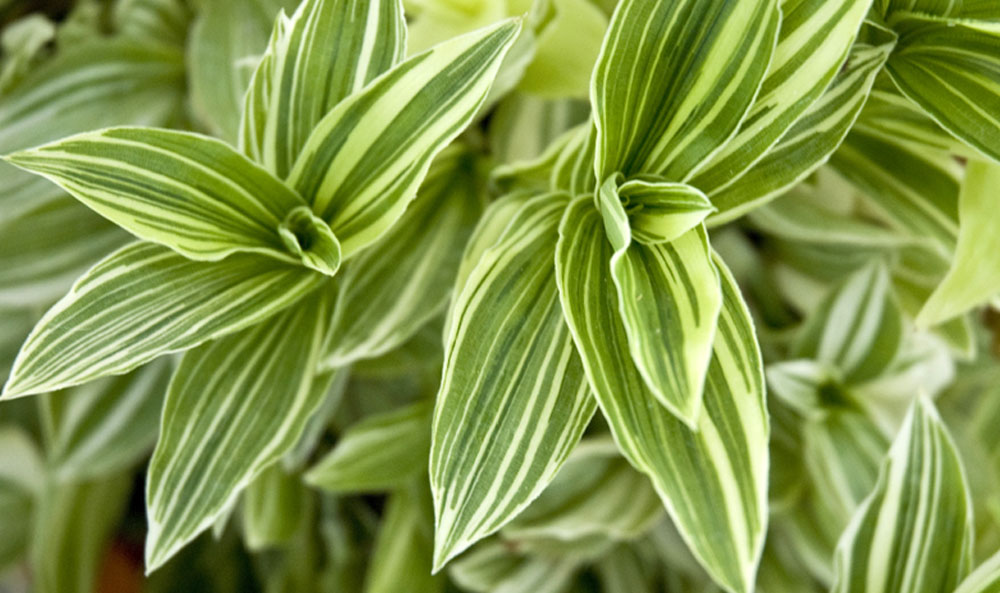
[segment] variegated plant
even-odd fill
[[[29,0],[0,3],[0,252],[0,590],[43,592],[218,590],[477,593],[680,592],[988,593],[1000,587],[1000,321],[1000,6],[995,0],[78,0],[67,15],[46,15]],[[113,589],[110,565],[131,574],[132,589]],[[129,548],[142,542],[145,561],[130,560]]]

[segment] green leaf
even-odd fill
[[[0,540],[0,572],[4,571],[9,565],[24,555],[29,543],[35,500],[43,490],[44,467],[38,451],[28,435],[18,427],[5,424],[0,430],[0,530],[4,535]]]
[[[958,239],[955,256],[947,275],[924,305],[917,318],[917,324],[926,327],[952,318],[1000,293],[1000,264],[996,255],[1000,250],[1000,234],[993,223],[996,205],[996,191],[1000,184],[1000,165],[975,161],[971,161],[966,168],[966,177],[959,196],[958,213],[959,222]]]
[[[394,0],[304,0],[289,19],[279,13],[267,48],[254,74],[246,99],[240,133],[240,143],[245,153],[283,180],[288,176],[317,124],[338,104],[400,61],[405,53],[406,33],[401,2]]]
[[[69,135],[114,125],[162,125],[172,118],[181,107],[184,85],[183,54],[174,48],[122,39],[95,40],[74,46],[72,51],[64,51],[32,72],[19,84],[0,99],[0,154],[6,154],[62,138]],[[36,208],[41,201],[61,195],[60,191],[42,178],[20,171],[6,163],[0,163],[0,205],[0,218],[14,217],[24,208]]]
[[[295,261],[331,275],[339,265],[339,246],[325,224],[310,215],[305,201],[292,190],[228,146],[216,140],[190,133],[148,128],[115,128],[75,136],[7,157],[13,164],[49,178],[89,207],[143,239],[161,243],[193,260],[216,261],[238,251],[257,252]]]
[[[42,407],[45,422],[50,433],[47,455],[50,471],[58,480],[82,480],[93,479],[127,470],[148,454],[156,440],[163,399],[172,370],[171,362],[162,358],[128,375],[107,378],[61,392],[45,395]]]
[[[957,137],[995,160],[1000,160],[1000,54],[1000,29],[985,23],[936,17],[922,14],[896,13],[890,18],[890,25],[900,35],[899,45],[887,63],[886,69],[902,93],[922,107],[932,118]]]
[[[967,577],[964,579],[954,593],[997,593],[1000,589],[1000,552],[998,552],[982,564]]]
[[[618,194],[627,212],[633,238],[642,244],[659,244],[673,241],[698,226],[715,209],[707,197],[699,190],[686,184],[647,179],[631,179],[622,184],[618,189]]]
[[[275,317],[248,330],[207,344],[185,354],[171,382],[164,407],[160,438],[150,464],[147,492],[149,530],[146,546],[146,572],[154,571],[194,537],[212,525],[256,475],[295,446],[311,414],[317,409],[325,392],[310,389],[332,306],[329,291],[320,291]]]
[[[182,351],[265,320],[316,288],[326,277],[302,268],[252,254],[234,255],[221,262],[194,262],[156,244],[131,243],[101,261],[75,284],[72,290],[42,317],[22,347],[3,393],[6,398],[52,391],[108,375],[122,374],[163,354]]]
[[[242,510],[244,537],[248,549],[256,551],[280,547],[290,544],[297,534],[306,530],[306,519],[309,493],[299,475],[285,472],[280,463],[275,463],[265,469],[248,484],[244,496]]]
[[[549,98],[572,97],[587,98],[591,73],[601,47],[601,42],[608,24],[608,17],[591,0],[550,0],[550,4],[555,12],[554,16],[543,24],[537,36],[535,51],[518,85],[518,89],[535,96]]]
[[[571,557],[532,555],[519,554],[502,541],[490,541],[475,548],[451,565],[449,575],[454,582],[464,589],[478,593],[522,593],[528,591],[535,593],[568,593],[572,579],[581,564],[580,560]]]
[[[932,15],[990,20],[1000,20],[1000,10],[993,0],[964,0],[957,2],[950,0],[876,0],[874,8],[883,16],[889,16],[898,11],[922,13]]]
[[[500,528],[537,497],[554,476],[580,438],[595,409],[560,308],[552,263],[557,237],[557,225],[569,199],[562,194],[543,194],[526,202],[496,243],[483,254],[457,299],[446,339],[444,370],[433,424],[430,470],[436,513],[435,564],[438,568],[473,543]]]
[[[716,190],[707,191],[710,199],[719,212],[709,218],[709,225],[713,226],[735,219],[753,208],[778,196],[805,178],[828,159],[839,146],[852,127],[865,102],[877,75],[881,70],[894,46],[895,38],[891,31],[873,26],[868,26],[870,42],[857,42],[849,55],[847,62],[821,97],[809,106],[796,122],[766,154],[734,182]]]
[[[414,201],[395,225],[374,245],[357,256],[341,276],[341,285],[325,364],[341,366],[360,358],[374,357],[390,351],[410,338],[428,321],[439,314],[447,303],[463,249],[482,209],[483,190],[479,176],[481,161],[467,149],[456,147],[442,152],[431,168]]]
[[[184,0],[120,0],[113,6],[112,21],[118,34],[149,43],[160,43],[180,48],[184,46],[191,17],[191,12]]]
[[[490,148],[498,163],[504,163],[499,169],[516,169],[535,160],[551,150],[552,145],[570,129],[589,119],[589,103],[579,99],[544,99],[527,93],[514,93],[500,102],[489,121],[489,136]]]
[[[836,593],[885,592],[951,592],[970,571],[972,538],[971,505],[962,464],[954,445],[931,402],[921,397],[914,404],[890,450],[875,488],[857,512],[839,541],[835,563],[836,579],[832,590]]]
[[[619,170],[628,177],[641,173],[660,175],[670,180],[683,181],[736,133],[763,80],[774,51],[780,15],[776,0],[705,1],[701,0],[626,0],[617,5],[592,78],[591,95],[597,129],[597,156],[594,169],[600,181]],[[686,52],[670,48],[689,48]]]
[[[385,513],[375,544],[366,578],[365,593],[395,593],[399,591],[401,582],[405,581],[406,591],[410,593],[439,593],[444,590],[446,580],[443,575],[431,575],[433,536],[432,507],[429,494],[426,490],[426,482],[420,481],[415,484],[393,493],[389,499]]]
[[[434,157],[470,123],[484,99],[504,57],[517,35],[520,25],[515,21],[506,22],[445,42],[394,67],[361,91],[341,102],[319,122],[306,143],[289,177],[290,184],[311,201],[315,212],[328,222],[340,239],[346,258],[380,237],[400,216],[414,196]]]
[[[618,312],[618,298],[610,278],[611,245],[604,239],[599,216],[588,195],[573,202],[562,221],[556,259],[558,285],[563,308],[590,383],[621,449],[636,468],[648,475],[689,546],[715,580],[730,591],[751,590],[767,523],[766,503],[768,422],[764,402],[764,386],[760,355],[752,323],[734,281],[720,260],[716,259],[722,280],[723,305],[705,385],[704,409],[695,432],[655,402],[655,398],[628,354],[628,337]]]
[[[32,307],[53,302],[66,293],[76,279],[106,254],[128,242],[129,235],[94,213],[89,212],[68,195],[61,195],[51,200],[42,200],[35,208],[25,209],[18,217],[0,221],[0,234],[4,239],[0,244],[0,305],[11,307]]]
[[[598,187],[598,181],[595,175],[594,169],[597,134],[597,130],[594,124],[590,123],[582,125],[567,133],[566,143],[555,157],[550,176],[550,184],[553,189],[568,192],[572,195],[594,192]]]
[[[311,485],[333,492],[374,492],[394,489],[403,485],[409,480],[425,470],[430,448],[432,404],[428,401],[414,404],[389,412],[370,416],[348,428],[332,451],[311,468],[304,478]]]
[[[872,0],[786,0],[781,3],[781,21],[777,45],[766,75],[756,98],[737,134],[699,170],[689,183],[707,192],[718,192],[731,183],[764,155],[825,91],[843,65]]]

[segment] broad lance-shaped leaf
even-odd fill
[[[967,577],[962,582],[954,593],[997,593],[1000,589],[1000,552],[998,552],[978,567]]]
[[[777,46],[760,91],[737,134],[701,168],[689,183],[707,192],[717,191],[734,181],[755,162],[760,159],[824,92],[842,66],[872,0],[783,0],[781,4],[781,21]]]
[[[736,132],[759,89],[774,51],[780,15],[776,0],[624,0],[616,8],[592,77],[591,94],[597,131],[597,152],[594,167],[599,181],[620,170],[627,178],[639,173],[656,174],[672,180],[684,180]],[[675,48],[698,48],[694,51],[680,51]]]
[[[79,135],[6,157],[13,164],[49,178],[92,209],[141,238],[165,245],[191,259],[214,262],[240,250],[258,252],[302,263],[327,274],[334,275],[339,265],[339,245],[326,224],[312,216],[305,201],[287,186],[222,142],[197,134],[152,128],[115,128]],[[288,225],[294,230],[289,240],[281,230]]]
[[[289,183],[310,200],[316,213],[330,224],[343,246],[345,258],[381,236],[401,215],[414,196],[434,157],[469,124],[483,102],[503,59],[521,29],[518,21],[505,21],[491,27],[445,42],[394,67],[361,91],[341,102],[317,124],[302,151],[289,177]]]
[[[325,365],[342,366],[360,358],[370,358],[390,351],[411,337],[428,321],[439,314],[449,298],[463,248],[481,212],[484,199],[483,188],[478,176],[482,168],[481,160],[466,148],[456,146],[441,153],[422,184],[417,197],[400,219],[378,242],[355,258],[340,276],[340,288]]]
[[[877,75],[881,70],[895,44],[895,36],[890,30],[867,24],[863,29],[863,40],[855,44],[845,65],[821,97],[808,107],[796,122],[766,154],[735,181],[721,188],[706,191],[718,212],[709,218],[709,226],[725,223],[778,196],[802,180],[824,163],[839,146],[851,129],[867,98]]]
[[[72,290],[43,316],[23,345],[4,390],[4,398],[54,391],[104,376],[124,373],[166,353],[182,351],[265,320],[315,289],[326,277],[306,269],[252,254],[234,255],[220,262],[193,262],[162,246],[142,242],[130,244],[101,261],[75,284]]]
[[[890,19],[890,25],[900,36],[899,46],[887,63],[886,69],[900,90],[954,135],[993,159],[1000,160],[1000,29],[995,24],[943,18],[919,14],[898,13]]]
[[[916,322],[927,327],[958,315],[1000,293],[1000,259],[996,256],[1000,251],[1000,235],[996,227],[997,192],[1000,187],[1000,165],[975,161],[970,161],[966,168],[966,177],[959,197],[958,212],[959,223],[957,248],[952,265],[947,275],[922,308]]]
[[[305,476],[305,480],[312,485],[334,492],[367,492],[387,490],[399,487],[425,469],[430,448],[431,420],[433,405],[429,402],[419,402],[400,409],[370,416],[348,428],[332,451],[318,462]]]
[[[314,372],[324,338],[332,303],[329,290],[321,290],[277,316],[250,329],[207,344],[185,354],[171,382],[164,408],[160,438],[150,464],[146,499],[150,526],[146,544],[146,572],[156,570],[185,544],[214,523],[251,479],[295,445],[307,422],[326,392],[311,389]]]
[[[768,422],[765,406],[762,364],[753,326],[734,280],[718,258],[714,261],[721,274],[723,303],[706,380],[703,407],[696,432],[656,403],[655,399],[629,355],[628,339],[618,311],[618,296],[613,286],[609,262],[614,250],[604,236],[601,220],[588,195],[574,201],[563,217],[556,256],[557,280],[563,309],[592,388],[620,448],[635,467],[648,475],[688,545],[712,577],[729,591],[751,591],[767,524]]]
[[[289,19],[279,13],[268,47],[255,72],[246,97],[241,128],[241,146],[246,153],[282,179],[286,178],[316,125],[336,105],[400,61],[405,54],[406,32],[400,0],[304,0]]]
[[[430,472],[436,514],[435,569],[478,540],[497,530],[528,505],[550,481],[581,437],[595,409],[559,303],[552,261],[558,236],[558,221],[569,200],[564,194],[544,194],[527,201],[495,244],[485,251],[457,298],[446,342],[444,370],[433,423]]]
[[[972,553],[972,507],[961,459],[933,404],[921,396],[914,403],[888,454],[875,489],[858,510],[839,541],[835,561],[834,593],[880,593],[890,591],[902,593],[951,592],[969,572]]]

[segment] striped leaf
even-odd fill
[[[703,387],[713,348],[713,342],[722,301],[719,277],[704,227],[699,226],[670,242],[647,245],[635,242],[623,250],[616,251],[610,262],[612,275],[619,299],[619,308],[632,359],[650,391],[671,412],[694,429],[702,408]]]
[[[632,179],[624,182],[618,189],[618,195],[627,212],[633,238],[641,244],[657,244],[671,242],[698,226],[711,213],[715,210],[708,198],[699,190],[686,184],[649,179]]]
[[[505,21],[497,25],[445,42],[394,67],[363,90],[341,102],[319,122],[306,143],[289,177],[290,184],[311,201],[315,212],[328,222],[343,245],[345,258],[381,236],[400,216],[414,196],[434,157],[470,123],[484,99],[504,57],[520,30],[518,21]]]
[[[846,279],[830,293],[811,315],[793,345],[792,356],[799,358],[808,358],[836,368],[845,381],[860,382],[874,378],[890,367],[900,353],[904,331],[902,314],[893,294],[888,273],[884,266],[876,263],[863,268]]]
[[[900,37],[899,46],[886,65],[886,69],[899,89],[951,133],[993,159],[1000,160],[1000,54],[1000,31],[997,27],[966,20],[957,20],[920,14],[898,13],[892,16],[890,24]]]
[[[325,364],[343,366],[357,359],[378,356],[400,345],[416,333],[422,325],[440,313],[448,300],[463,249],[480,214],[484,197],[479,174],[482,164],[476,156],[465,148],[448,149],[438,157],[420,188],[417,197],[400,219],[377,243],[356,257],[343,274]]]
[[[516,166],[535,159],[547,152],[550,146],[568,130],[589,119],[589,104],[583,100],[567,99],[545,99],[526,93],[515,93],[503,99],[489,119],[489,138],[491,151],[499,163]]]
[[[449,571],[450,578],[463,589],[477,593],[568,593],[574,576],[581,563],[580,559],[569,557],[548,557],[541,555],[519,554],[503,541],[489,541],[475,548],[452,564]]]
[[[591,385],[618,444],[633,466],[648,475],[681,533],[699,561],[720,585],[731,591],[751,591],[766,527],[766,509],[768,420],[764,406],[764,385],[760,355],[750,318],[735,283],[718,257],[714,263],[721,272],[723,305],[705,384],[704,407],[695,432],[661,406],[653,405],[655,399],[629,355],[627,335],[618,312],[618,297],[609,278],[612,248],[602,234],[600,217],[588,196],[573,201],[561,224],[556,260],[558,286],[563,309]]]
[[[781,25],[774,55],[758,95],[737,134],[699,170],[689,183],[707,192],[717,192],[736,179],[767,152],[825,91],[844,63],[872,0],[783,0],[781,4]]]
[[[572,195],[594,192],[598,186],[598,180],[595,176],[594,166],[597,136],[597,130],[593,123],[578,126],[567,139],[567,142],[557,156],[550,174],[550,184],[553,189],[568,192]]]
[[[774,51],[780,15],[776,0],[641,0],[621,1],[613,15],[591,82],[591,97],[597,129],[596,175],[602,180],[619,170],[628,177],[641,173],[661,175],[669,180],[684,180],[715,153],[737,130],[758,92]],[[670,48],[691,48],[691,51],[677,51]]]
[[[325,277],[305,269],[254,255],[234,255],[219,263],[194,262],[156,244],[132,243],[102,260],[75,284],[71,291],[44,315],[22,347],[4,391],[5,398],[52,391],[108,375],[122,374],[165,353],[182,351],[262,321],[310,293]]]
[[[310,214],[305,201],[292,190],[222,142],[191,133],[145,128],[114,128],[75,136],[7,157],[10,162],[52,180],[89,207],[143,239],[163,244],[192,259],[213,262],[238,251],[258,252],[302,263],[332,276],[339,266],[339,246],[326,225]]]
[[[918,325],[929,326],[948,320],[1000,293],[1000,264],[996,255],[1000,250],[1000,236],[997,232],[995,221],[996,191],[1000,184],[1000,165],[971,161],[966,168],[966,175],[959,198],[958,211],[959,225],[957,245],[954,259],[947,275],[924,305],[917,318]]]
[[[163,413],[160,437],[150,464],[146,499],[149,528],[146,544],[146,571],[154,571],[198,534],[211,526],[255,476],[294,446],[325,392],[311,389],[313,374],[320,352],[332,305],[328,290],[318,292],[266,322],[185,353],[169,387]]]
[[[837,593],[886,592],[951,592],[970,571],[972,536],[970,499],[961,460],[949,435],[932,403],[921,397],[914,404],[890,450],[874,490],[854,516],[838,543],[835,565],[836,578],[832,591]]]
[[[843,67],[823,95],[808,107],[797,121],[765,155],[734,182],[714,191],[706,191],[718,212],[709,218],[709,224],[713,226],[735,219],[750,210],[780,195],[805,178],[828,159],[847,135],[865,103],[876,76],[880,72],[894,45],[895,37],[890,31],[873,26],[868,26],[861,30],[867,32],[867,43],[856,43]]]
[[[62,138],[69,135],[114,125],[163,125],[180,109],[183,97],[184,81],[183,55],[174,48],[122,39],[107,40],[93,40],[73,46],[72,51],[64,51],[32,72],[12,90],[0,97],[0,154],[6,154]],[[24,172],[6,163],[0,163],[0,219],[13,218],[25,208],[37,208],[42,201],[63,195],[58,189],[42,178]]]
[[[964,579],[954,593],[997,593],[1000,589],[1000,553],[999,551],[973,571],[969,576]]]
[[[500,528],[531,502],[555,476],[596,410],[561,312],[552,265],[560,216],[569,199],[559,194],[544,194],[527,201],[497,242],[483,254],[456,301],[445,348],[444,370],[433,423],[430,471],[436,511],[435,564],[436,569],[476,541]]]
[[[406,33],[400,0],[304,0],[290,18],[279,14],[267,48],[255,72],[246,96],[239,141],[245,153],[282,179],[287,177],[317,124],[338,104],[400,61],[405,53]]]
[[[393,411],[370,416],[348,428],[332,451],[320,460],[305,476],[305,480],[311,485],[333,492],[371,492],[390,490],[401,486],[424,471],[429,454],[432,407],[430,401],[417,403]]]
[[[238,145],[241,118],[246,92],[260,56],[265,51],[275,19],[281,9],[293,10],[298,0],[232,0],[225,2],[202,2],[195,20],[190,30],[186,56],[192,110],[201,122],[216,136],[233,145]]]
[[[33,307],[41,303],[52,303],[67,292],[75,280],[106,254],[129,241],[129,235],[101,217],[86,210],[71,197],[63,194],[51,200],[42,200],[37,207],[27,209],[18,217],[0,222],[0,234],[4,239],[0,244],[0,305],[8,307]]]
[[[127,470],[148,454],[156,440],[164,394],[173,368],[168,360],[160,359],[128,375],[107,378],[71,389],[43,396],[41,407],[44,422],[49,434],[47,455],[50,471],[58,480],[81,480],[94,479]]]

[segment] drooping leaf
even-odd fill
[[[957,247],[952,265],[944,279],[924,305],[917,318],[918,325],[928,326],[950,319],[1000,293],[1000,269],[996,255],[1000,250],[1000,236],[994,223],[997,189],[1000,185],[1000,165],[973,161],[966,167],[966,175],[959,198],[958,211],[959,224]]]
[[[300,259],[305,265],[332,275],[339,266],[339,245],[324,223],[309,214],[305,201],[292,190],[228,146],[216,140],[190,133],[148,128],[114,128],[63,139],[52,144],[8,156],[9,162],[49,178],[89,207],[143,239],[161,243],[193,260],[216,261],[238,251],[258,252],[295,261]],[[280,231],[290,226],[290,240]]]
[[[532,501],[555,476],[596,410],[559,305],[553,265],[559,218],[569,199],[561,194],[543,194],[527,201],[496,243],[485,251],[457,298],[446,341],[444,371],[433,424],[430,470],[436,517],[435,562],[436,569],[473,543],[500,528]]]
[[[764,386],[760,355],[752,323],[734,281],[720,260],[715,259],[722,278],[723,305],[705,385],[704,407],[695,432],[658,405],[628,353],[627,336],[617,311],[618,298],[610,278],[612,247],[603,236],[600,217],[588,196],[574,201],[561,223],[556,262],[560,299],[590,383],[622,451],[635,467],[650,477],[665,506],[697,558],[718,583],[732,591],[751,590],[767,523],[766,503],[768,422],[764,405]]]
[[[427,400],[389,412],[370,416],[348,428],[332,451],[314,465],[304,477],[311,485],[334,492],[368,492],[388,490],[403,486],[408,481],[425,470],[430,447],[430,431],[433,406]]]
[[[596,175],[600,181],[619,170],[628,177],[639,173],[656,174],[675,181],[684,181],[736,132],[759,90],[774,51],[780,17],[775,0],[697,1],[648,0],[628,1],[620,2],[613,16],[593,76],[591,90],[597,132]],[[681,51],[676,48],[697,48],[697,51]]]
[[[159,441],[150,464],[147,492],[149,529],[146,546],[146,571],[154,571],[197,534],[209,528],[254,477],[294,446],[324,393],[310,389],[332,307],[328,291],[320,291],[275,317],[256,326],[186,352],[172,380],[165,403]]]
[[[836,593],[851,593],[892,591],[902,593],[952,591],[970,571],[972,537],[971,522],[971,505],[961,460],[932,403],[924,398],[917,398],[888,454],[875,489],[858,510],[839,542],[835,564],[836,579],[832,590]]]
[[[396,221],[413,198],[434,157],[470,122],[483,101],[503,59],[521,27],[515,20],[506,22],[445,42],[394,67],[362,91],[341,102],[318,123],[303,148],[289,176],[289,183],[310,200],[316,213],[328,222],[343,245],[345,257],[350,256],[379,237]]]
[[[262,321],[290,305],[322,283],[325,277],[299,266],[293,266],[253,254],[234,255],[221,262],[193,262],[164,247],[148,243],[132,243],[101,261],[76,283],[71,291],[50,309],[38,323],[22,347],[4,390],[5,398],[52,391],[108,375],[122,374],[165,353],[182,351]]]
[[[318,123],[339,103],[399,62],[404,55],[406,30],[400,0],[304,0],[289,19],[282,12],[278,17],[267,48],[252,79],[246,99],[240,133],[240,143],[245,153],[282,179],[287,177]]]

